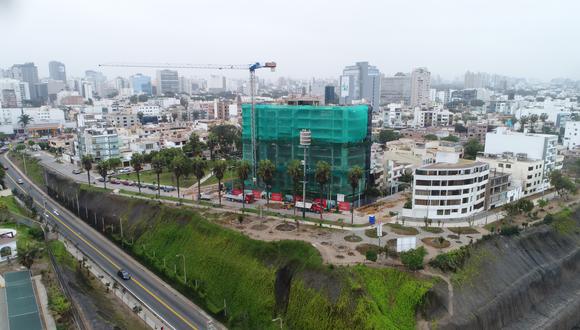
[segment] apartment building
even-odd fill
[[[540,159],[530,159],[524,154],[514,154],[510,152],[506,152],[502,154],[492,154],[484,153],[477,156],[476,160],[487,164],[498,173],[507,173],[511,175],[512,186],[516,187],[520,186],[522,191],[520,196],[515,197],[525,197],[540,192],[546,189],[548,185],[544,179],[544,161]]]
[[[119,149],[119,140],[116,128],[108,127],[99,127],[93,126],[93,127],[81,129],[78,136],[78,153],[77,153],[79,160],[85,155],[91,155],[95,161],[106,160],[113,158],[117,158],[120,156]]]
[[[453,122],[453,118],[454,114],[451,112],[439,106],[438,107],[426,108],[416,107],[414,111],[414,127],[418,127],[420,128],[436,126],[440,127],[445,126],[450,126]]]
[[[568,121],[565,125],[565,131],[563,140],[563,144],[567,149],[571,149],[575,148],[580,147],[580,121]]]
[[[403,216],[415,218],[425,218],[443,221],[450,219],[466,218],[485,209],[486,191],[489,178],[489,165],[485,163],[476,161],[469,161],[458,159],[457,162],[440,162],[424,166],[415,170],[412,200],[412,209],[403,209]]]

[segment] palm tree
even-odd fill
[[[177,191],[178,195],[178,199],[180,199],[180,185],[179,180],[181,176],[186,175],[189,173],[188,168],[188,162],[186,158],[181,154],[178,155],[174,157],[171,163],[171,169],[176,180]]]
[[[299,190],[300,181],[303,179],[303,167],[300,161],[298,160],[293,160],[291,161],[290,161],[287,167],[287,172],[291,179],[293,184],[293,198],[295,199],[295,197]],[[294,207],[294,216],[296,213],[296,207]],[[295,200],[293,201],[296,202]]]
[[[224,160],[218,160],[214,162],[213,169],[212,169],[214,174],[218,181],[218,192],[219,204],[221,207],[221,192],[222,188],[221,181],[223,179],[225,172],[227,168],[227,162]]]
[[[210,152],[210,160],[213,160],[214,152],[215,149],[218,145],[219,141],[217,135],[213,134],[215,133],[210,133],[208,136],[207,142],[207,146]]]
[[[328,184],[330,180],[331,174],[331,168],[330,164],[324,161],[319,161],[316,165],[315,174],[315,178],[316,182],[320,185],[320,200],[322,205],[323,196],[324,192],[324,186]],[[320,216],[322,221],[322,207],[321,209]]]
[[[23,132],[24,130],[28,124],[32,121],[32,117],[26,114],[22,114],[22,115],[18,117],[18,123],[22,126]]]
[[[138,153],[133,153],[131,159],[131,165],[136,173],[137,175],[138,184],[138,188],[139,194],[141,193],[140,172],[142,172],[144,159],[142,154]]]
[[[532,114],[529,118],[532,134],[534,131],[535,125],[539,118],[540,117],[536,114]]]
[[[192,172],[196,178],[197,179],[197,183],[198,193],[197,200],[199,201],[201,197],[201,190],[200,192],[201,186],[201,180],[205,175],[206,170],[208,165],[206,161],[199,157],[195,157],[191,163]]]
[[[82,165],[83,167],[87,172],[87,176],[89,187],[90,185],[90,172],[92,169],[93,159],[92,155],[88,154],[90,155],[84,155],[81,160]]]
[[[548,118],[549,117],[547,113],[542,113],[539,118],[544,124]]]
[[[520,123],[520,127],[519,131],[522,132],[524,131],[525,127],[529,120],[529,117],[527,116],[521,116],[519,121]]]
[[[98,162],[96,166],[97,171],[99,174],[104,180],[104,187],[106,190],[106,180],[107,176],[110,166],[108,161],[106,161],[102,160]]]
[[[275,165],[269,159],[259,160],[258,167],[258,177],[262,180],[265,185],[266,191],[267,207],[269,207],[269,192],[271,188],[273,181],[273,177],[276,170]]]
[[[157,154],[152,158],[151,162],[151,166],[154,173],[156,174],[157,178],[157,186],[158,196],[160,196],[160,175],[163,171],[164,165],[165,167],[165,162],[162,156],[158,154]]]
[[[354,198],[356,191],[356,190],[359,185],[360,180],[363,176],[363,169],[358,166],[353,166],[355,167],[351,168],[347,175],[348,181],[351,186],[352,190],[353,202],[352,200],[351,207],[351,224],[354,224]]]
[[[244,214],[245,210],[245,182],[248,178],[250,173],[250,168],[251,166],[249,162],[245,160],[243,160],[238,163],[237,167],[236,172],[238,178],[241,182],[242,190],[242,201],[243,209],[242,211]]]

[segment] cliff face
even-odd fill
[[[580,279],[578,273],[580,269],[580,208],[573,213],[576,228],[566,234],[559,233],[547,224],[537,227],[515,237],[496,237],[477,246],[474,254],[479,258],[478,267],[467,280],[455,281],[452,300],[453,306],[453,316],[441,318],[441,308],[436,308],[436,300],[447,310],[447,293],[435,292],[430,296],[430,311],[427,316],[438,329],[568,329],[580,324]]]

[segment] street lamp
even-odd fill
[[[311,131],[306,129],[302,129],[300,133],[300,146],[304,149],[303,170],[303,192],[302,211],[302,215],[303,219],[305,218],[306,206],[306,164],[307,150],[308,148],[311,144]]]
[[[183,254],[177,254],[176,257],[183,257],[183,261],[184,277],[184,281],[186,285],[187,282],[187,277],[185,263],[185,258]]]

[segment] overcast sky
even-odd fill
[[[546,0],[403,0],[399,1],[361,0],[262,0],[211,0],[207,1],[183,0],[0,0],[0,67],[6,68],[15,63],[35,61],[42,77],[48,74],[48,60],[58,60],[66,63],[68,75],[79,75],[87,69],[97,69],[97,64],[111,61],[240,64],[258,61],[277,61],[279,68],[276,73],[259,73],[264,78],[287,76],[301,78],[338,76],[345,65],[367,60],[387,74],[410,71],[413,67],[426,66],[434,74],[450,79],[460,76],[467,70],[479,71],[546,80],[556,77],[580,78],[580,0]],[[109,78],[119,72],[112,69],[102,69]]]

